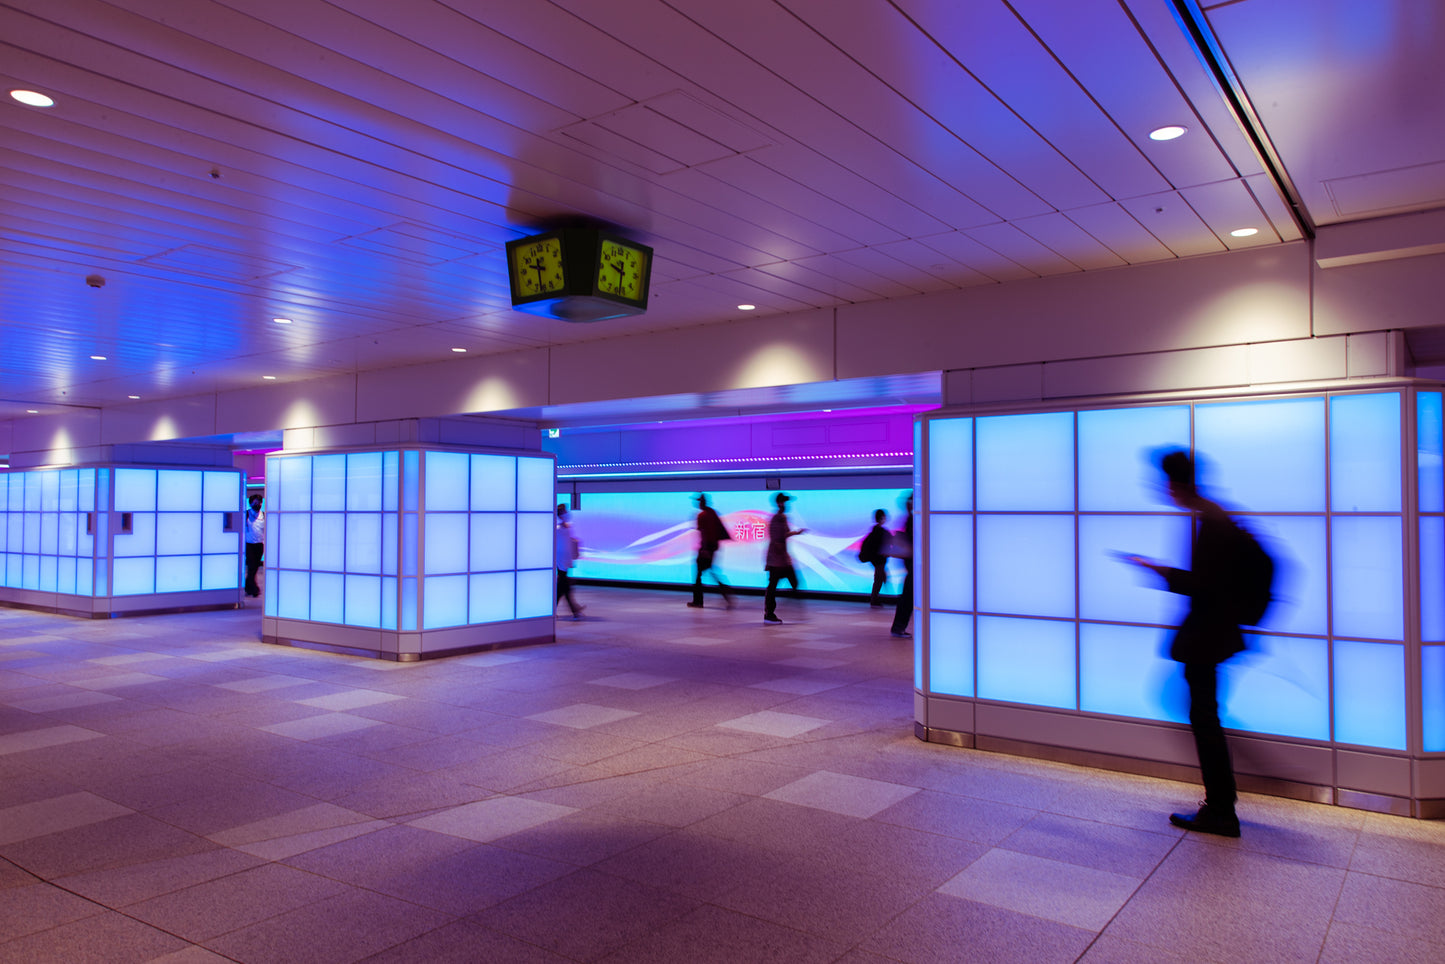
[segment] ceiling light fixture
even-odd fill
[[[455,353],[464,353],[468,350],[463,347],[454,347],[449,350]]]
[[[1188,128],[1176,125],[1170,125],[1155,129],[1149,133],[1150,140],[1159,141],[1169,141],[1180,137],[1187,133]]]
[[[22,89],[10,90],[10,96],[18,102],[31,106],[44,108],[54,106],[54,100],[43,93]]]
[[[263,380],[276,380],[277,376],[273,375],[263,375]]]
[[[738,310],[747,311],[751,311],[756,309],[756,306],[751,304],[741,304],[737,306]]]
[[[93,354],[89,356],[91,360],[102,361],[107,360],[107,356],[99,354]]]
[[[27,409],[26,412],[28,414],[39,414],[38,410],[31,409]]]
[[[138,400],[141,396],[134,394],[132,394],[127,396],[128,399],[134,400]]]
[[[271,320],[277,324],[288,325],[293,323],[293,319],[282,317],[276,317]]]
[[[1258,228],[1248,227],[1250,228],[1244,228],[1236,229],[1230,232],[1231,236],[1238,238],[1252,237],[1258,233]]]

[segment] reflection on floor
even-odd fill
[[[1194,786],[924,744],[912,737],[911,641],[889,637],[889,612],[859,604],[783,601],[783,625],[763,625],[759,599],[693,611],[680,594],[579,588],[586,618],[558,622],[559,644],[401,665],[259,644],[259,610],[94,621],[0,609],[0,960],[32,962],[665,961],[1096,961],[1445,961],[1445,826],[1294,802],[1247,796],[1241,840],[1181,835],[1166,814],[1195,804]]]

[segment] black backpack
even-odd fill
[[[1235,520],[1236,544],[1233,554],[1233,577],[1238,623],[1243,626],[1256,626],[1262,622],[1273,599],[1272,590],[1275,572],[1274,561],[1254,534]]]

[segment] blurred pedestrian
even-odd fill
[[[787,547],[788,539],[804,533],[806,529],[792,530],[786,514],[786,503],[792,499],[789,495],[780,492],[775,497],[777,510],[770,520],[768,528],[769,542],[765,559],[765,568],[769,576],[765,594],[765,606],[764,621],[768,623],[782,623],[781,619],[776,615],[776,593],[780,581],[787,580],[795,593],[798,589],[799,581]]]
[[[914,607],[913,590],[913,498],[911,492],[905,502],[905,520],[903,528],[894,533],[893,537],[889,542],[888,552],[901,560],[905,568],[905,576],[897,602],[891,629],[892,637],[907,638],[911,636],[908,627],[912,617]]]
[[[580,544],[573,531],[568,510],[565,504],[558,504],[556,511],[557,520],[554,536],[554,557],[557,570],[556,591],[556,601],[561,602],[565,597],[574,619],[580,618],[585,608],[577,603],[573,596],[569,571],[579,556],[580,552]]]
[[[887,557],[884,551],[890,535],[883,524],[886,518],[886,511],[880,508],[874,511],[874,525],[861,543],[858,558],[860,562],[871,565],[873,569],[873,579],[870,597],[870,607],[881,608],[880,591],[886,580],[886,567]]]
[[[730,535],[716,512],[709,504],[706,495],[699,493],[696,498],[699,511],[696,521],[696,526],[699,536],[699,543],[695,563],[695,579],[692,599],[687,605],[692,608],[703,608],[703,575],[710,572],[719,589],[727,609],[733,609],[733,601],[729,586],[716,568],[716,555],[719,550],[721,541],[731,540]]]

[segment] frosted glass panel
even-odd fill
[[[1294,516],[1259,517],[1251,516],[1241,520],[1256,536],[1275,562],[1275,577],[1272,589],[1273,599],[1261,628],[1277,632],[1326,635],[1329,608],[1326,539],[1326,520],[1322,517]]]
[[[1419,485],[1419,507],[1422,512],[1445,512],[1445,455],[1442,451],[1445,441],[1442,435],[1442,395],[1438,392],[1422,392],[1417,395],[1417,454]]]
[[[1428,642],[1445,642],[1445,518],[1438,516],[1427,516],[1419,519],[1420,537],[1420,604],[1421,640]]]
[[[400,490],[400,452],[384,452],[383,457],[383,481],[382,494],[384,511],[395,511],[399,508]]]
[[[309,587],[310,573],[283,570],[268,572],[268,603],[272,588],[270,584],[274,581],[277,597],[277,615],[282,618],[308,619],[310,611],[310,592]]]
[[[115,469],[115,492],[114,507],[116,511],[125,512],[153,511],[156,507],[156,474],[155,470],[133,469]]]
[[[518,458],[517,463],[517,511],[547,511],[556,512],[553,497],[555,482],[554,462],[550,459],[530,458]]]
[[[507,621],[513,619],[515,610],[516,579],[513,572],[498,572],[469,576],[469,622],[476,623]]]
[[[381,628],[381,580],[380,576],[358,575],[345,575],[345,609],[344,620],[345,624],[371,628]]]
[[[57,558],[52,555],[41,557],[39,588],[43,591],[50,592],[56,592],[58,583],[58,571]]]
[[[937,610],[971,610],[973,606],[973,515],[930,515],[929,520],[929,558],[930,608]]]
[[[1399,393],[1386,393],[1332,397],[1330,401],[1330,472],[1332,509],[1337,512],[1372,511],[1399,511],[1401,507],[1401,418]]]
[[[312,461],[310,457],[301,456],[268,460],[268,478],[279,477],[279,490],[276,508],[285,511],[309,511],[311,507],[311,471]]]
[[[1329,717],[1327,644],[1325,640],[1263,635],[1246,636],[1247,650],[1222,664],[1219,671],[1221,719],[1225,727],[1262,733],[1318,740],[1329,740]]]
[[[1445,752],[1445,646],[1427,646],[1422,648],[1421,656],[1422,668],[1422,702],[1423,746],[1424,752]]]
[[[59,543],[59,520],[56,512],[46,512],[40,517],[41,531],[40,549],[42,553],[53,555],[57,554]]]
[[[201,586],[201,556],[197,555],[160,557],[156,561],[156,593],[172,592],[197,591]]]
[[[928,422],[929,440],[929,479],[927,488],[930,509],[934,511],[967,511],[973,509],[972,490],[973,457],[972,448],[973,420],[966,418],[934,419]]]
[[[426,530],[424,540],[424,570],[427,574],[460,573],[467,571],[468,555],[468,519],[465,513],[443,513],[430,511],[426,513]]]
[[[978,697],[985,699],[1068,708],[1075,708],[1075,635],[1073,622],[987,617],[977,619],[978,635]]]
[[[206,512],[202,518],[202,551],[209,554],[227,552],[236,553],[240,551],[241,533],[224,531],[224,514],[220,512]]]
[[[291,516],[282,514],[269,519],[266,526],[268,546],[267,551],[268,569],[272,566],[291,569],[308,569],[311,564],[310,516],[306,515]],[[275,542],[271,541],[274,533]],[[273,545],[277,551],[272,551]]]
[[[48,512],[56,512],[59,508],[59,500],[60,478],[58,471],[45,471],[38,474],[42,493],[41,510]]]
[[[62,470],[60,474],[60,490],[58,507],[60,511],[74,512],[77,506],[78,474],[77,470]],[[1,504],[4,499],[0,499]]]
[[[551,616],[555,605],[553,570],[549,569],[523,571],[516,573],[516,618],[520,619]]]
[[[228,472],[204,472],[203,477],[203,510],[210,512],[219,512],[238,511],[241,506],[240,490],[242,477],[238,473]]]
[[[398,568],[398,528],[399,522],[398,517],[394,512],[382,515],[382,551],[381,562],[383,575],[396,575]]]
[[[469,570],[473,572],[487,572],[513,569],[515,564],[516,524],[514,515],[507,513],[473,513],[470,518],[471,541]]]
[[[978,517],[978,611],[1038,616],[1071,616],[1075,614],[1074,541],[1074,516],[1000,515]]]
[[[1187,722],[1188,704],[1181,665],[1162,654],[1171,631],[1154,628],[1084,623],[1080,625],[1080,708],[1087,712],[1163,721]]]
[[[403,631],[417,630],[418,615],[417,607],[418,579],[405,577],[400,580],[401,592],[399,619],[399,629]]]
[[[1073,413],[1037,414],[983,417],[976,420],[977,442],[977,508],[984,510],[1070,510],[1074,508],[1074,472]]]
[[[74,594],[76,590],[76,560],[72,557],[62,557],[58,561],[57,592],[69,594]]]
[[[379,513],[353,512],[346,515],[346,550],[345,571],[352,573],[366,573],[379,574],[381,570],[381,559],[382,517]]]
[[[1079,508],[1086,511],[1153,511],[1168,501],[1160,483],[1161,476],[1154,459],[1154,453],[1161,448],[1189,448],[1189,406],[1164,406],[1132,409],[1085,411],[1078,414],[1078,440]]]
[[[928,642],[930,653],[931,692],[970,697],[974,696],[974,617],[969,615],[933,612],[928,614]]]
[[[311,556],[310,569],[333,572],[343,571],[345,556],[345,514],[338,512],[312,513]]]
[[[381,511],[383,504],[383,454],[378,452],[366,453],[352,453],[347,456],[347,511]]]
[[[118,558],[114,560],[112,594],[118,596],[127,595],[150,594],[155,591],[155,580],[154,557],[141,557],[139,558]]]
[[[1202,404],[1195,406],[1195,430],[1200,484],[1230,509],[1256,511],[1323,511],[1325,507],[1325,456],[1324,399],[1318,398]]]
[[[398,627],[398,590],[399,586],[397,578],[384,576],[382,580],[381,599],[381,628],[395,631]]]
[[[447,511],[464,511],[468,508],[469,494],[469,482],[468,478],[469,456],[463,453],[437,452],[427,452],[426,459],[425,506],[428,512]]]
[[[201,586],[202,590],[231,589],[241,585],[238,555],[232,554],[206,555],[202,557],[201,572]]]
[[[199,554],[202,549],[201,526],[202,517],[199,512],[162,512],[157,515],[156,549],[157,555]]]
[[[94,581],[95,568],[91,561],[86,559],[81,559],[77,561],[76,578],[76,593],[84,595],[91,595],[94,591]]]
[[[1400,645],[1339,641],[1334,644],[1335,739],[1339,742],[1399,750],[1406,749],[1404,657],[1404,647]]]
[[[1115,553],[1134,554],[1182,567],[1189,564],[1189,519],[1184,516],[1143,515],[1095,516],[1080,517],[1080,614],[1083,618],[1174,625],[1181,619],[1186,605],[1182,597],[1165,590],[1163,580],[1138,567],[1120,560]]]
[[[422,629],[432,629],[463,625],[467,623],[468,588],[466,575],[430,576],[423,580],[423,592],[424,604]]]
[[[312,503],[310,508],[314,511],[340,511],[345,509],[347,456],[339,454],[314,456],[312,487]]]
[[[471,479],[470,506],[472,510],[513,511],[516,507],[516,490],[517,484],[516,459],[512,457],[488,455],[471,455]]]
[[[91,470],[81,470],[78,479],[78,511],[93,511],[96,507],[95,502],[96,472]],[[108,471],[99,469],[102,487],[108,484]]]
[[[118,533],[114,538],[114,555],[119,556],[152,556],[155,552],[155,537],[156,517],[154,513],[136,512],[131,514],[132,531],[128,534]]]
[[[200,511],[203,507],[203,473],[198,471],[170,470],[162,470],[157,473],[158,493],[157,508],[164,510],[187,511]]]
[[[402,456],[402,492],[401,507],[403,511],[414,511],[418,509],[420,452],[415,451],[403,451]]]
[[[554,515],[550,513],[525,513],[517,515],[517,568],[522,569],[551,569],[553,564]]]
[[[1337,517],[1332,520],[1333,542],[1334,635],[1400,640],[1403,636],[1403,589],[1401,523],[1397,517]]]
[[[344,618],[344,576],[339,573],[312,573],[310,587],[311,594],[310,617],[312,621],[332,623],[341,623]]]
[[[401,552],[402,576],[416,576],[419,562],[419,541],[418,516],[413,513],[404,513],[401,518]]]

